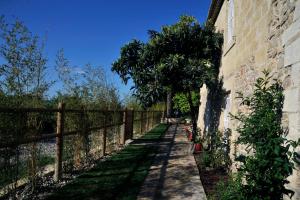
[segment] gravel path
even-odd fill
[[[159,152],[155,158],[150,171],[142,187],[139,195],[137,199],[140,200],[167,199],[182,200],[186,199],[191,200],[205,200],[207,199],[201,182],[194,156],[189,153],[191,147],[191,143],[187,139],[182,125],[171,125],[161,142],[158,143]]]

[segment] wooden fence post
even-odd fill
[[[143,132],[143,111],[140,111],[140,134],[144,133]]]
[[[125,111],[123,113],[123,128],[121,134],[121,143],[120,143],[121,145],[125,144],[127,131],[126,128],[127,130],[127,122],[128,124],[127,117],[127,109],[125,109]]]
[[[58,106],[57,121],[57,126],[56,135],[57,133],[56,140],[56,153],[55,164],[54,181],[58,181],[61,179],[62,175],[62,163],[63,145],[63,141],[64,123],[64,114],[65,104],[61,102],[60,102]]]
[[[83,145],[85,157],[84,159],[90,158],[89,157],[90,150],[89,139],[89,130],[88,132],[89,127],[88,114],[85,109],[86,108],[82,107],[82,120],[83,118],[82,123],[83,132],[82,130],[83,142],[84,144]]]
[[[165,123],[165,111],[163,110],[161,114],[160,123]]]
[[[106,128],[107,124],[107,116],[105,113],[104,118],[104,128],[102,138],[103,145],[102,150],[103,148],[102,152],[102,156],[105,156],[106,148],[106,144],[107,130],[107,126]]]
[[[147,132],[149,129],[149,111],[147,109],[146,114],[147,116],[146,127]]]
[[[126,114],[127,110],[126,108],[123,112],[122,124],[121,129],[120,141],[120,145],[126,144],[125,143],[126,138],[125,140],[126,135],[125,137],[126,133],[126,122],[127,124],[126,119]]]
[[[152,120],[151,130],[153,128],[155,124],[154,111],[152,111],[152,119],[151,122]]]
[[[134,114],[134,110],[132,108],[130,111],[129,109],[130,116],[131,114],[130,118],[129,131],[129,136],[128,134],[129,138],[126,139],[133,139],[134,125],[134,116],[135,118]]]
[[[127,108],[124,112],[123,118],[124,126],[124,127],[121,138],[121,145],[125,144],[125,141],[128,139],[132,139],[133,125],[133,110],[127,110]]]

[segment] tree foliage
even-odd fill
[[[137,40],[134,40],[129,43],[125,45],[121,48],[120,58],[116,61],[113,64],[112,70],[118,73],[124,82],[126,84],[131,77],[134,84],[134,95],[138,97],[142,104],[147,107],[154,103],[158,100],[161,100],[164,93],[163,89],[159,83],[157,70],[155,65],[156,63],[154,60],[155,58],[152,51],[150,50],[150,46],[141,42]]]
[[[70,61],[65,57],[63,49],[58,51],[56,61],[56,68],[60,80],[63,84],[63,91],[59,95],[59,99],[68,102],[74,106],[81,106],[97,108],[115,109],[120,108],[120,102],[117,89],[113,85],[109,83],[104,72],[103,68],[99,66],[95,66],[88,64],[82,67],[77,67],[71,66]]]
[[[0,65],[0,69],[1,91],[3,95],[9,96],[33,98],[33,97],[39,99],[43,98],[51,83],[48,82],[45,78],[46,64],[47,60],[43,54],[43,45],[39,41],[39,37],[32,34],[22,22],[17,20],[12,24],[8,24],[2,15],[0,18],[0,39],[1,37],[0,56],[4,59],[4,63]]]
[[[124,101],[124,107],[127,108],[135,110],[142,110],[142,107],[138,99],[135,97],[131,95],[127,95],[127,97],[126,95],[123,101]]]
[[[178,93],[173,97],[174,107],[174,108],[180,110],[181,113],[185,114],[189,114],[190,110],[190,106],[186,95],[183,93]],[[198,91],[194,91],[192,92],[192,96],[193,106],[195,107],[199,107],[200,103],[200,93]]]
[[[131,78],[134,83],[134,92],[141,100],[145,105],[149,105],[163,98],[160,96],[165,95],[167,89],[172,89],[176,91],[183,92],[194,90],[201,87],[204,81],[210,79],[207,69],[212,68],[214,51],[220,50],[222,41],[221,35],[214,33],[214,29],[209,26],[201,27],[195,18],[188,16],[182,16],[179,22],[173,25],[167,26],[163,26],[160,32],[149,30],[149,39],[147,43],[136,40],[132,41],[121,48],[120,58],[113,63],[112,70],[118,73],[125,83]]]
[[[221,50],[222,40],[222,35],[216,33],[213,27],[209,25],[201,27],[195,18],[190,16],[182,16],[178,22],[172,25],[167,26],[163,26],[160,32],[153,30],[149,31],[149,40],[145,43],[135,40],[125,45],[121,50],[121,54],[119,59],[113,63],[112,70],[118,73],[125,83],[131,78],[134,84],[134,93],[146,107],[154,103],[163,99],[166,93],[175,93],[180,92],[186,94],[190,108],[194,129],[196,132],[196,121],[198,108],[193,106],[191,92],[199,90],[203,83],[211,81],[211,75],[216,74],[215,69],[215,62],[215,52]]]

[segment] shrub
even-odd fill
[[[218,168],[222,168],[227,171],[231,165],[231,160],[229,155],[230,151],[230,145],[229,136],[231,135],[231,131],[232,130],[228,129],[223,132],[217,131],[216,133],[212,134],[211,140],[213,140],[213,142],[203,140],[202,143],[207,143],[205,142],[212,144],[209,151],[205,151],[203,157],[203,162],[204,166],[209,167]]]
[[[264,78],[258,78],[255,85],[254,93],[249,97],[245,97],[240,93],[241,103],[249,108],[248,114],[244,114],[240,113],[233,117],[241,122],[237,130],[240,135],[236,143],[246,145],[247,155],[241,155],[239,159],[241,166],[238,173],[241,178],[234,181],[236,182],[243,183],[241,191],[246,197],[245,199],[283,199],[284,194],[292,196],[294,192],[285,188],[285,184],[289,183],[287,177],[291,175],[294,167],[293,157],[294,153],[294,149],[298,146],[300,141],[294,141],[286,139],[288,131],[283,129],[281,126],[282,111],[284,99],[282,84],[277,80],[272,78],[268,71],[264,71]]]
[[[212,161],[212,156],[210,152],[204,151],[202,157],[202,161],[204,166],[207,167],[211,167],[212,165],[213,159]]]
[[[229,129],[228,129],[223,132],[217,131],[212,138],[213,142],[212,143],[213,145],[211,149],[212,149],[212,154],[214,162],[214,164],[213,162],[215,168],[223,168],[227,170],[231,165],[231,160],[229,155],[230,151],[230,142],[229,138],[231,134],[231,130]]]
[[[246,197],[245,197],[242,191],[243,188],[241,176],[238,174],[234,174],[236,175],[231,175],[228,180],[229,181],[223,182],[225,181],[220,181],[217,186],[216,193],[213,199],[224,200],[243,200],[248,198]]]

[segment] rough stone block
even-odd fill
[[[285,51],[285,55],[284,66],[286,66],[294,64],[298,62],[300,62],[300,53],[299,55],[300,49],[300,36],[299,38],[294,41],[294,42],[287,46],[286,45]]]
[[[288,180],[291,182],[287,185],[287,189],[288,188],[294,191],[295,193],[295,194],[292,199],[293,200],[299,200],[300,198],[300,170],[298,169],[294,169],[292,175],[288,177]],[[289,197],[285,195],[284,198],[284,200],[290,200],[290,198]],[[299,165],[298,166],[299,168]]]
[[[296,3],[294,15],[294,21],[299,20],[300,18],[300,1],[298,0]]]
[[[300,126],[300,114],[299,112],[297,113],[288,113],[289,123],[289,134],[287,136],[288,139],[297,140],[300,136],[299,132]]]
[[[286,90],[284,92],[285,97],[283,109],[284,112],[299,112],[300,110],[299,93],[299,88],[294,88]]]
[[[299,19],[293,22],[289,28],[285,30],[282,36],[282,39],[283,45],[288,45],[296,39],[300,37],[297,37],[297,36],[300,32],[300,17]]]
[[[299,63],[292,65],[291,72],[291,76],[292,82],[295,87],[300,87],[300,63]]]

